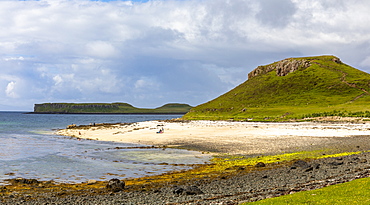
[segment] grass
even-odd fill
[[[243,205],[253,204],[254,205],[267,205],[271,204],[276,205],[299,204],[310,204],[314,205],[331,204],[356,204],[361,205],[366,204],[370,204],[370,191],[369,193],[370,185],[370,178],[362,178],[364,179],[359,179],[349,182],[330,186],[320,189],[310,191],[306,191],[274,198],[267,199],[255,202],[249,203],[244,203]]]
[[[251,78],[230,91],[222,95],[215,99],[194,108],[182,118],[190,120],[226,120],[230,119],[237,120],[243,120],[252,119],[255,121],[282,121],[298,119],[302,119],[311,115],[324,116],[335,111],[340,111],[343,116],[359,116],[363,113],[370,111],[370,97],[368,90],[370,91],[370,74],[361,71],[342,63],[332,62],[333,56],[320,56],[316,57],[297,58],[311,61],[311,66],[304,68],[298,70],[285,76],[277,76],[275,70]]]

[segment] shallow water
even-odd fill
[[[104,180],[112,178],[124,178],[139,177],[162,173],[175,170],[188,169],[191,167],[185,166],[178,166],[175,164],[201,164],[207,162],[211,157],[192,151],[172,149],[146,149],[134,148],[139,145],[133,144],[129,144],[76,139],[52,134],[54,130],[64,128],[70,124],[76,124],[130,122],[153,120],[161,120],[182,117],[178,115],[54,115],[24,114],[17,112],[0,112],[0,184],[4,184],[5,179],[21,177],[26,178],[34,178],[40,180],[53,180],[57,182],[67,182],[71,183],[84,182],[90,179]],[[127,147],[131,149],[113,149],[116,147]]]

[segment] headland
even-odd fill
[[[154,108],[138,108],[131,105],[127,103],[45,103],[41,104],[34,104],[34,112],[28,114],[132,114],[159,114],[163,115],[168,114],[175,114],[173,115],[183,114],[187,113],[192,107],[188,104],[172,103],[166,104],[160,107]]]

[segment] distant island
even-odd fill
[[[166,104],[160,107],[151,109],[147,108],[138,108],[131,105],[127,103],[123,103],[117,102],[119,103],[52,103],[34,104],[34,112],[31,114],[184,114],[190,111],[190,109],[193,107],[187,104],[173,103]]]

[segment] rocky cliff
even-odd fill
[[[311,61],[310,59],[306,59],[288,58],[269,65],[263,66],[259,66],[248,74],[249,79],[262,74],[265,74],[271,71],[275,70],[277,76],[285,76],[300,69],[304,69],[310,67],[311,65]],[[342,63],[340,59],[336,57],[332,57],[332,61],[336,63]]]
[[[311,64],[309,60],[301,59],[294,59],[288,58],[290,59],[285,59],[276,63],[265,66],[259,66],[248,74],[249,79],[262,74],[265,74],[271,71],[275,70],[277,76],[285,76],[301,68],[306,68],[310,66]]]

